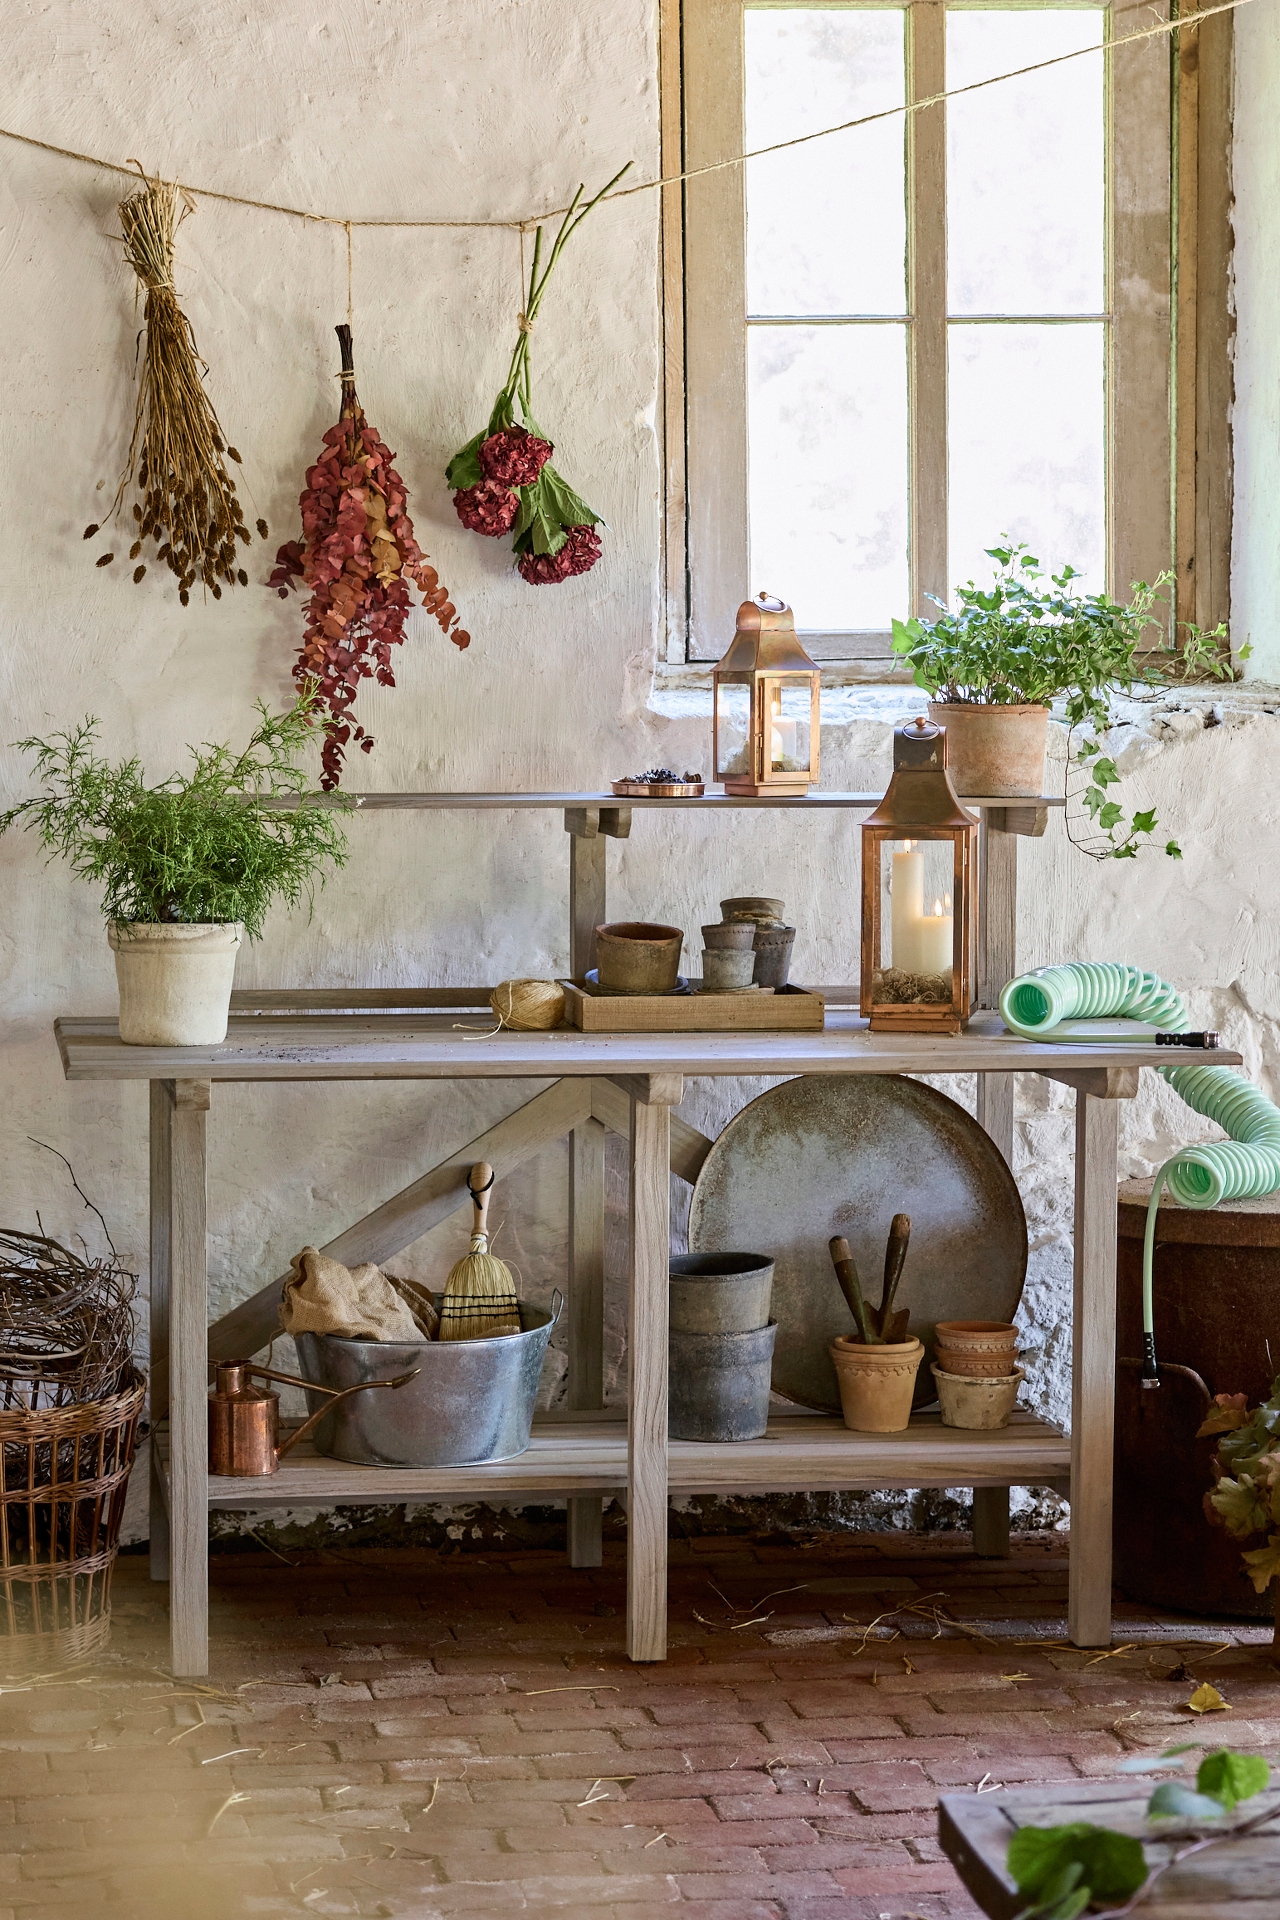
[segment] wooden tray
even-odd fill
[[[824,995],[792,985],[770,992],[713,995],[697,993],[664,996],[595,994],[570,981],[561,981],[566,997],[566,1022],[584,1032],[622,1033],[653,1032],[788,1031],[822,1031],[825,1018]]]

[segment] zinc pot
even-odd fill
[[[750,1253],[728,1252],[675,1256],[670,1259],[670,1328],[673,1333],[698,1333],[753,1332],[767,1327],[770,1317],[774,1264],[768,1256]]]
[[[108,942],[115,954],[119,999],[119,1032],[122,1043],[168,1047],[217,1045],[225,1040],[236,958],[243,933],[241,924],[129,923],[108,922]]]
[[[702,953],[702,991],[710,993],[727,993],[744,991],[752,986],[757,961],[753,950],[709,949]]]
[[[1020,1385],[1025,1376],[1023,1369],[1017,1368],[1009,1375],[992,1378],[980,1378],[953,1375],[935,1363],[930,1367],[937,1387],[942,1423],[947,1426],[972,1430],[994,1430],[1007,1425],[1015,1406]]]
[[[903,1431],[908,1426],[917,1373],[924,1356],[923,1344],[914,1337],[907,1342],[866,1345],[843,1335],[833,1342],[829,1351],[836,1370],[845,1425],[850,1430],[875,1433]]]
[[[705,950],[721,950],[751,951],[755,932],[755,923],[750,921],[728,922],[701,927]]]
[[[1038,705],[993,705],[929,702],[929,718],[947,730],[947,768],[957,795],[1004,796],[1013,797],[1039,795],[1043,790],[1049,708]]]
[[[394,1393],[356,1394],[338,1404],[313,1432],[316,1451],[351,1463],[390,1467],[452,1467],[498,1461],[518,1456],[528,1448],[538,1386],[549,1337],[559,1313],[558,1302],[551,1312],[520,1302],[521,1333],[490,1338],[453,1341],[369,1341],[306,1332],[294,1336],[300,1372],[319,1385],[338,1390],[419,1369],[417,1376]],[[307,1394],[309,1412],[318,1411],[326,1396]]]
[[[754,983],[760,986],[776,989],[787,985],[791,954],[796,932],[794,927],[757,924],[754,937]]]
[[[644,923],[613,923],[596,927],[597,974],[599,985],[610,991],[628,993],[658,993],[672,991],[677,984],[683,937],[681,929],[663,925]]]
[[[671,1332],[669,1350],[669,1436],[674,1439],[698,1441],[744,1441],[762,1437],[766,1432],[773,1352],[778,1323],[772,1322],[762,1328],[740,1332]]]

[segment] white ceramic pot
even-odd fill
[[[241,924],[108,923],[108,942],[115,954],[119,996],[119,1038],[127,1044],[158,1046],[200,1046],[220,1044],[225,1039],[236,958],[244,930]]]
[[[947,730],[947,768],[957,795],[1025,797],[1043,792],[1049,708],[1037,705],[1006,706],[929,702],[929,718]]]

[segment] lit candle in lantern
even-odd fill
[[[783,719],[781,709],[781,689],[775,688],[772,696],[770,717],[771,729],[770,752],[772,769],[776,771],[794,770],[796,766],[798,724],[796,719]]]
[[[922,955],[922,929],[924,922],[924,855],[909,839],[903,851],[893,853],[891,887],[891,966],[914,974],[925,970]]]
[[[928,974],[951,974],[953,959],[953,916],[951,912],[951,897],[948,892],[943,899],[935,899],[933,912],[922,915],[919,931],[920,961],[919,971]]]

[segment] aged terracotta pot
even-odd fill
[[[836,1370],[845,1425],[851,1430],[876,1433],[902,1431],[908,1426],[917,1373],[925,1352],[922,1343],[914,1337],[906,1342],[866,1345],[843,1335],[834,1341],[829,1350]]]
[[[1043,792],[1049,708],[1037,705],[1004,706],[929,702],[929,718],[947,730],[947,769],[957,795],[1025,797]]]
[[[108,923],[108,942],[115,954],[119,997],[119,1038],[126,1044],[158,1046],[200,1046],[221,1044],[225,1039],[236,958],[244,930],[241,924]]]

